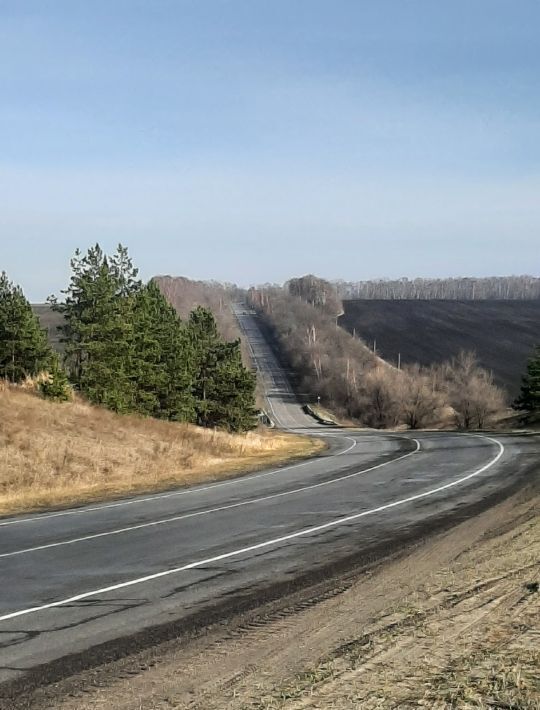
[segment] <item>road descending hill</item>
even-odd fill
[[[427,366],[453,357],[462,349],[475,351],[482,365],[493,372],[497,384],[504,386],[512,397],[519,392],[520,379],[533,346],[540,342],[540,300],[496,300],[486,301],[424,300],[344,300],[344,314],[340,320],[340,325],[360,337],[371,347],[375,342],[378,354],[391,362],[397,362],[399,352],[403,363],[417,362]]]

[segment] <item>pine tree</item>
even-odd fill
[[[209,426],[213,407],[213,403],[209,396],[212,390],[212,382],[217,365],[217,355],[215,347],[219,339],[216,323],[212,313],[207,309],[199,306],[190,313],[188,324],[188,329],[190,341],[193,352],[193,364],[194,372],[193,389],[196,423],[203,426]]]
[[[0,378],[5,378],[14,383],[20,382],[27,376],[32,376],[48,368],[51,362],[52,351],[47,341],[46,332],[40,327],[39,322],[21,288],[11,282],[3,271],[0,277]]]
[[[134,381],[136,385],[135,404],[137,411],[151,416],[179,421],[193,421],[195,414],[192,391],[192,360],[187,331],[173,307],[168,303],[155,283],[151,281],[136,294],[133,311],[133,351],[132,370]]]
[[[255,385],[255,376],[243,366],[241,359],[240,345],[239,341],[227,343],[220,338],[214,317],[208,309],[198,307],[190,315],[188,326],[194,353],[194,393],[197,424],[209,427],[222,427],[234,431],[243,431],[255,427],[254,399]]]
[[[227,343],[220,338],[212,312],[201,307],[192,312],[188,324],[184,324],[153,281],[143,286],[125,248],[120,245],[112,257],[107,257],[96,243],[84,256],[78,250],[71,262],[72,276],[63,302],[51,299],[54,308],[63,314],[62,339],[65,345],[66,362],[72,383],[91,401],[119,412],[135,411],[147,416],[228,428],[235,431],[247,430],[255,425],[254,406],[255,377],[242,366],[239,341]]]
[[[215,374],[208,392],[210,400],[215,404],[210,412],[208,425],[223,427],[236,432],[252,429],[256,424],[254,404],[254,397],[256,382],[255,375],[243,366],[240,347],[240,341],[218,343],[215,349],[217,364]]]
[[[516,400],[514,404],[514,409],[523,410],[529,414],[535,414],[540,412],[540,346],[536,346],[534,353],[528,362],[527,373],[523,376],[520,396]]]
[[[120,245],[110,261],[97,243],[83,256],[78,249],[71,262],[72,274],[68,288],[64,292],[65,300],[62,304],[52,298],[53,307],[64,315],[64,324],[61,329],[65,346],[66,362],[72,383],[80,389],[91,402],[104,405],[118,412],[131,411],[134,407],[134,386],[130,373],[131,344],[133,331],[131,311],[135,294],[141,284],[136,280],[137,272],[133,267],[125,249]]]
[[[60,402],[70,400],[72,396],[72,392],[67,375],[60,365],[57,355],[54,355],[49,370],[49,377],[39,383],[39,389],[42,395],[47,399],[55,400]]]

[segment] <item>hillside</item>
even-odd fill
[[[376,341],[377,354],[396,364],[400,352],[402,364],[416,362],[426,365],[440,362],[454,356],[462,349],[475,350],[482,366],[492,371],[496,382],[507,389],[513,398],[519,390],[520,380],[533,346],[540,341],[540,300],[500,300],[470,301],[442,300],[344,300],[344,314],[340,319],[340,325],[372,346]]]
[[[44,400],[25,389],[0,382],[0,443],[3,453],[0,463],[0,515],[35,509],[75,504],[214,480],[315,452],[322,447],[321,442],[278,432],[262,430],[243,434],[231,434],[183,423],[168,422],[134,415],[119,415],[100,407],[92,406],[80,400],[60,404]]]
[[[186,320],[192,310],[198,306],[202,306],[211,310],[215,318],[222,337],[228,340],[234,340],[240,338],[240,332],[235,318],[231,310],[230,305],[237,291],[236,286],[209,281],[196,281],[180,276],[157,276],[153,278],[164,295],[177,311],[182,319]]]

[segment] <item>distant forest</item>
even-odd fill
[[[338,297],[344,300],[361,299],[395,300],[422,299],[461,300],[527,300],[540,299],[540,278],[526,275],[520,276],[475,278],[466,277],[439,279],[424,279],[426,278],[388,280],[384,279],[353,282],[339,281],[335,282]]]

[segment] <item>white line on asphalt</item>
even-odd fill
[[[117,502],[89,507],[77,508],[23,518],[0,521],[0,527],[8,526],[39,521],[52,518],[84,514],[105,509],[115,508],[186,495],[237,484],[274,475],[311,464],[317,459],[311,458],[303,462],[283,467],[262,473],[243,476],[206,486],[193,487],[141,498],[134,498]],[[331,437],[343,439],[352,442],[347,448],[332,455],[332,457],[344,455],[356,447],[358,442],[350,436],[343,436],[324,434]]]
[[[469,474],[455,481],[415,495],[389,503],[367,511],[339,518],[323,524],[311,527],[283,536],[245,547],[178,567],[76,595],[62,600],[20,610],[0,616],[0,622],[62,606],[137,585],[224,560],[236,557],[262,549],[278,545],[300,537],[316,533],[348,523],[370,515],[388,510],[392,508],[422,499],[459,485],[486,471],[498,462],[504,453],[505,449],[502,443],[495,439],[480,435],[474,435],[496,444],[499,450],[496,456],[485,465]]]
[[[96,539],[109,536],[116,535],[175,522],[241,507],[252,505],[270,500],[295,494],[344,481],[375,470],[404,459],[420,451],[420,442],[416,439],[411,439],[416,442],[415,450],[386,462],[371,467],[354,473],[338,477],[322,482],[301,487],[291,490],[268,495],[261,497],[194,512],[158,520],[125,527],[115,530],[92,534],[71,539],[22,549],[0,554],[0,559],[16,556]]]

